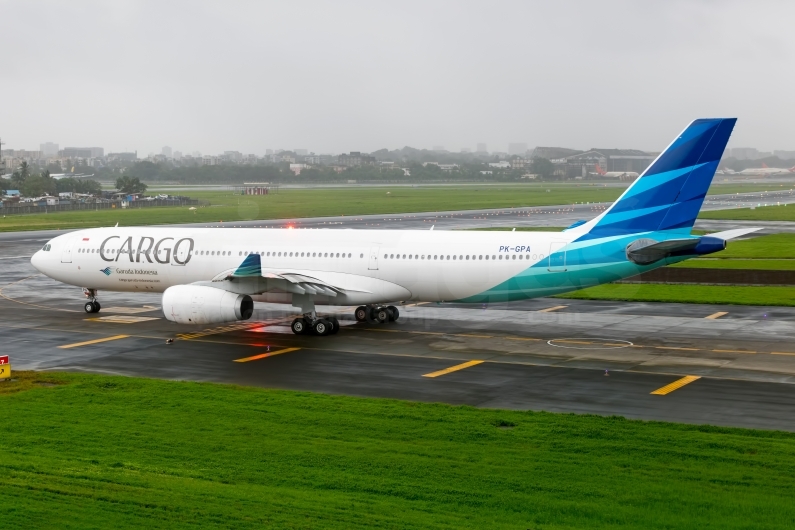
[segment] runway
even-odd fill
[[[204,381],[504,408],[618,415],[635,418],[795,431],[795,308],[636,303],[539,299],[519,303],[478,306],[424,304],[401,306],[401,320],[391,324],[359,324],[352,320],[352,308],[328,308],[344,320],[340,334],[328,337],[294,336],[287,327],[294,314],[287,306],[258,303],[252,321],[195,329],[176,325],[162,318],[159,295],[101,292],[103,310],[98,316],[83,313],[81,291],[36,274],[28,259],[51,235],[33,232],[0,235],[0,315],[5,331],[2,352],[11,356],[13,369],[74,370],[184,380]],[[454,213],[435,218],[448,228],[475,220],[466,216],[500,217],[500,212]],[[389,224],[389,228],[411,227],[423,222],[417,216]],[[324,226],[330,219],[303,220],[304,226]],[[517,221],[528,215],[519,210],[503,214]],[[369,221],[353,221],[358,228]],[[547,222],[558,219],[549,212]]]

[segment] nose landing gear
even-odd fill
[[[92,289],[84,288],[83,291],[88,300],[84,305],[85,312],[90,314],[100,312],[101,306],[97,298],[97,289]]]

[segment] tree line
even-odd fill
[[[548,159],[533,159],[530,167],[522,169],[502,168],[494,168],[480,164],[462,164],[457,170],[445,171],[435,164],[410,163],[405,167],[408,171],[408,175],[403,169],[373,166],[352,167],[339,172],[331,168],[322,166],[302,169],[298,175],[291,171],[288,164],[255,166],[233,166],[172,167],[168,164],[157,164],[146,161],[139,162],[126,170],[125,175],[134,177],[146,182],[170,182],[184,184],[240,184],[248,182],[289,183],[337,182],[344,183],[351,179],[360,182],[408,182],[485,180],[504,181],[518,181],[529,172],[545,179],[553,178],[554,167]],[[483,170],[491,173],[484,174]]]
[[[84,178],[73,178],[69,177],[58,179],[52,177],[49,170],[45,169],[37,173],[33,172],[27,162],[23,162],[18,169],[11,174],[9,178],[0,178],[0,189],[5,193],[9,190],[18,190],[23,197],[38,197],[50,195],[54,196],[66,192],[96,195],[101,195],[101,184],[95,180]],[[139,180],[141,179],[132,176],[124,175],[116,180],[116,188],[120,191],[126,193],[144,193],[148,187]]]
[[[101,192],[101,186],[99,182],[88,179],[80,179],[70,178],[56,179],[50,176],[50,171],[46,169],[38,173],[34,173],[27,162],[23,162],[8,178],[0,178],[0,188],[4,193],[10,190],[19,190],[20,194],[27,197],[38,197],[48,195],[56,195],[62,192],[67,192],[97,194]]]

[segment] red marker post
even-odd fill
[[[11,367],[9,363],[9,358],[6,354],[6,356],[0,356],[0,380],[5,379],[11,379]]]

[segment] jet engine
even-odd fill
[[[211,324],[242,320],[247,320],[253,315],[253,302],[251,297],[247,295],[242,295],[211,287],[191,285],[179,285],[170,287],[163,292],[162,303],[164,315],[168,320],[182,324]]]

